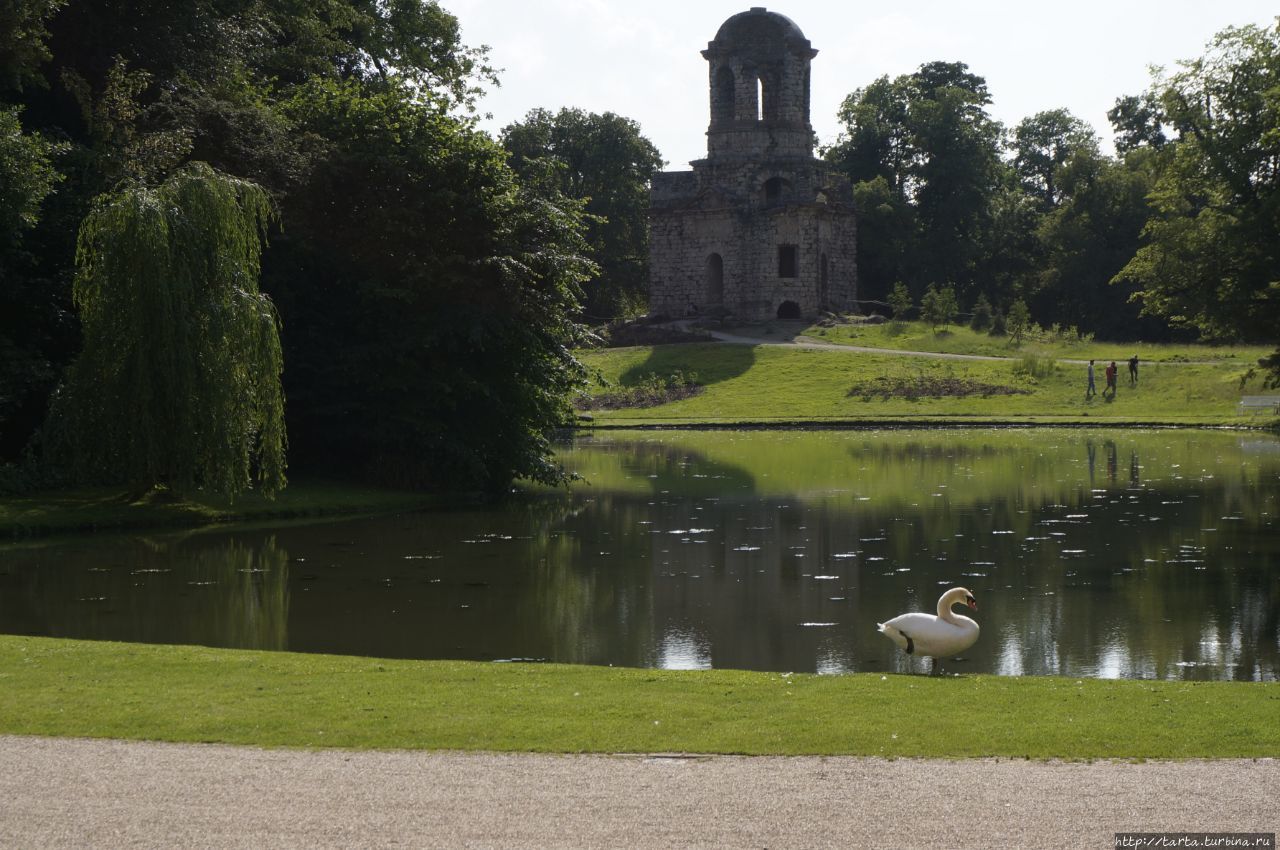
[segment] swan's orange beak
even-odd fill
[[[968,596],[966,599],[966,603],[970,608],[974,610],[978,610],[978,606],[976,601],[974,597]]]

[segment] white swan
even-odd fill
[[[955,655],[971,647],[979,637],[979,624],[972,619],[952,612],[952,606],[962,602],[977,611],[977,602],[967,589],[958,587],[949,590],[942,595],[937,604],[937,615],[915,612],[900,615],[878,625],[877,629],[909,655],[930,656],[935,666],[937,658]]]

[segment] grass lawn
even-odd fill
[[[596,423],[620,425],[649,424],[908,421],[924,425],[939,422],[1065,422],[1212,425],[1276,424],[1275,417],[1236,415],[1241,395],[1264,393],[1261,374],[1245,379],[1250,363],[1243,357],[1210,364],[1143,363],[1137,388],[1130,388],[1124,362],[1120,363],[1119,391],[1113,401],[1100,395],[1085,400],[1085,367],[1046,359],[990,361],[951,360],[830,349],[703,343],[581,351],[581,359],[607,383],[594,392],[606,393],[611,385],[629,386],[652,374],[693,373],[706,390],[694,397],[653,407],[592,411]],[[916,382],[980,383],[1019,391],[1010,395],[956,395],[915,399],[867,395],[866,389],[880,379],[908,386]],[[1098,389],[1105,385],[1101,363],[1095,371]]]
[[[1122,681],[1044,677],[973,676],[954,678],[869,674],[830,676],[725,671],[667,671],[556,665],[408,661],[0,636],[0,733],[228,743],[266,746],[435,749],[552,752],[669,752],[771,754],[842,754],[898,757],[1163,758],[1280,756],[1280,688],[1277,684]]]
[[[1119,343],[1042,338],[1025,340],[1016,347],[1008,337],[994,337],[984,332],[976,332],[965,326],[945,326],[936,332],[926,324],[919,321],[876,325],[838,325],[828,328],[813,326],[798,331],[802,335],[825,342],[887,349],[982,355],[1015,358],[1028,355],[1058,359],[1116,361],[1123,368],[1128,358],[1137,354],[1142,364],[1153,362],[1213,361],[1238,364],[1247,368],[1274,350],[1265,346],[1216,346],[1196,344],[1171,344],[1136,342]],[[782,324],[772,328],[767,324],[754,329],[785,333]],[[743,334],[752,329],[742,328]]]
[[[232,503],[222,498],[198,496],[169,500],[152,495],[133,500],[116,488],[92,488],[39,492],[30,495],[0,498],[0,539],[105,529],[195,526],[224,522],[267,520],[409,510],[437,503],[439,498],[416,493],[320,482],[292,483],[272,501],[256,493],[243,494]]]

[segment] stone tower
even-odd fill
[[[746,320],[812,317],[822,310],[852,311],[856,303],[856,223],[849,183],[813,153],[815,139],[810,120],[810,63],[816,53],[797,25],[784,16],[759,7],[730,17],[702,53],[709,63],[710,117],[707,158],[692,162],[692,170],[657,174],[652,182],[650,214],[650,314],[677,317],[692,315],[729,315]]]

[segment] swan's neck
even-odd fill
[[[959,594],[952,592],[948,592],[942,596],[939,600],[937,608],[938,617],[946,621],[954,624],[958,624],[967,618],[957,615],[952,611],[952,607],[962,600],[963,594]]]

